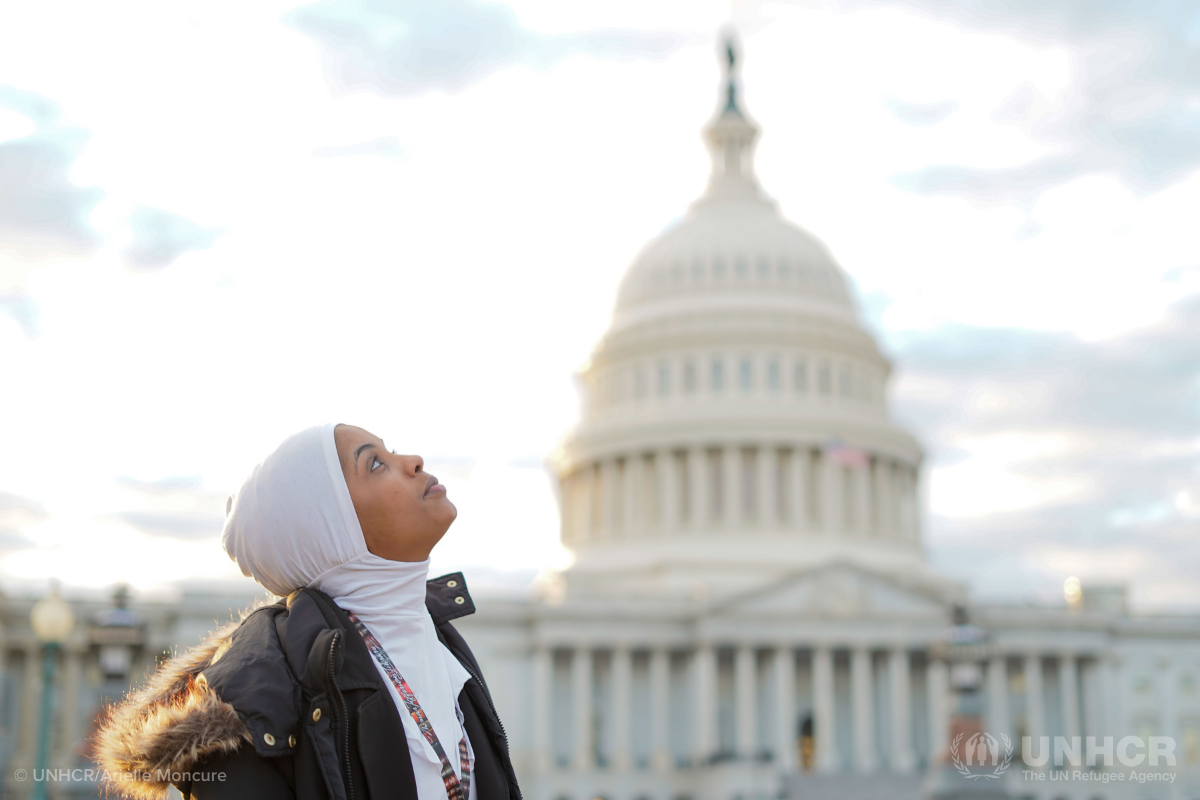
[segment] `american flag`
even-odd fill
[[[866,451],[849,445],[836,438],[827,442],[824,449],[825,455],[832,463],[848,467],[860,467],[869,465],[870,457]]]

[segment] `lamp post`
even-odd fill
[[[31,614],[31,623],[35,636],[44,646],[43,681],[39,735],[34,777],[35,782],[31,796],[32,800],[46,800],[46,777],[50,732],[50,718],[52,706],[52,696],[58,650],[70,634],[74,625],[74,616],[69,606],[60,596],[57,584],[53,584],[49,595],[38,601],[33,607]]]

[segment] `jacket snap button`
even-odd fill
[[[455,603],[460,605],[465,603],[465,598],[461,596],[457,596],[455,599]]]
[[[295,747],[297,741],[295,735],[290,735],[288,739],[288,745],[291,749]]]
[[[455,580],[449,580],[446,585],[450,588],[455,588],[457,585],[457,581]]]
[[[312,713],[312,719],[314,723],[317,722],[321,719],[322,713],[320,708],[315,708]]]
[[[274,746],[276,742],[275,737],[270,733],[264,733],[263,738],[264,742],[269,746]]]

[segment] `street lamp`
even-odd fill
[[[46,788],[47,754],[50,736],[50,717],[52,705],[52,694],[59,648],[69,636],[74,626],[74,615],[69,606],[60,595],[58,586],[55,582],[51,587],[51,593],[34,604],[31,614],[31,623],[35,636],[44,646],[43,681],[40,727],[34,778],[35,785],[31,796],[32,800],[46,800]]]

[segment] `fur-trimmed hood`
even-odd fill
[[[201,644],[165,661],[142,688],[128,694],[122,702],[109,708],[93,742],[93,756],[106,777],[109,789],[123,796],[140,800],[155,800],[166,797],[174,774],[190,773],[203,761],[215,755],[232,752],[252,741],[251,733],[232,705],[221,699],[201,675],[230,644],[232,634],[251,615],[249,610],[239,620],[213,632]]]

